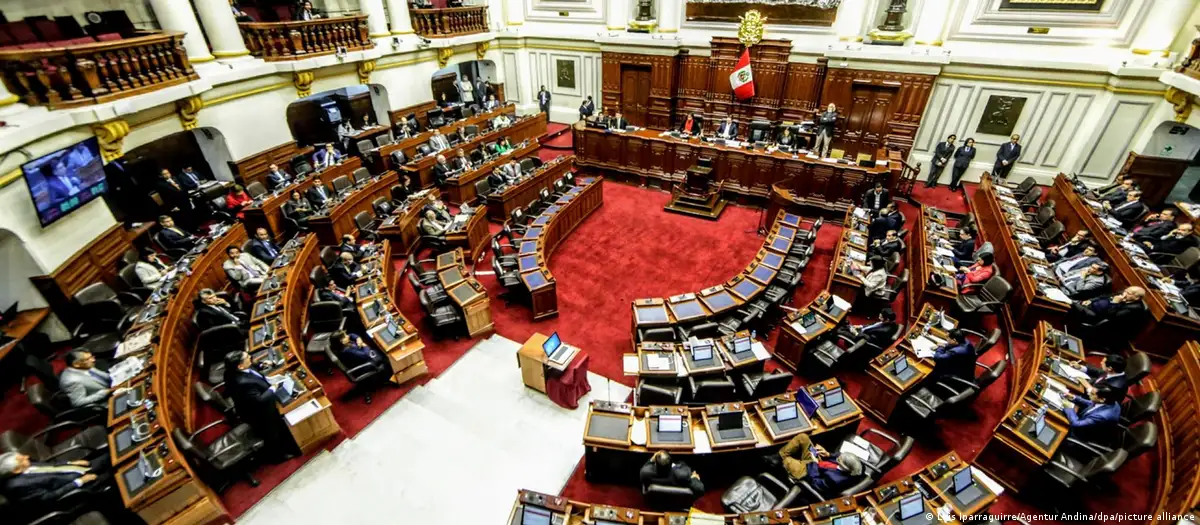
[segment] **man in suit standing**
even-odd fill
[[[588,118],[594,114],[595,110],[595,105],[592,96],[587,96],[585,100],[581,105],[579,110],[580,116],[580,120],[584,120]]]
[[[949,331],[949,342],[935,349],[933,357],[935,364],[933,375],[940,377],[950,376],[959,378],[968,381],[974,381],[975,351],[973,344],[968,341],[964,332],[958,329]]]
[[[275,164],[270,164],[266,176],[267,183],[271,190],[277,190],[286,186],[291,183],[292,179],[290,175],[282,170]]]
[[[999,148],[993,170],[993,176],[1002,179],[1006,179],[1014,164],[1020,156],[1022,147],[1019,143],[1020,138],[1019,134],[1013,134],[1009,143],[1005,143]]]
[[[734,123],[731,116],[727,116],[724,120],[718,127],[716,133],[719,139],[732,140],[736,138],[738,133],[738,127],[736,123]]]
[[[346,252],[341,252],[338,259],[329,269],[329,277],[339,286],[347,289],[356,283],[357,280],[362,277],[362,273],[359,264],[355,262],[353,254]]]
[[[950,134],[945,141],[938,143],[934,150],[930,165],[930,173],[925,184],[926,187],[935,187],[943,170],[950,161],[954,154],[956,135]]]
[[[628,125],[627,121],[619,111],[609,122],[608,129],[625,130]]]
[[[334,147],[333,143],[328,143],[322,148],[317,150],[313,155],[313,165],[315,169],[319,171],[328,168],[332,167],[341,162],[342,156]]]
[[[489,100],[494,100],[494,94],[488,81],[481,77],[475,78],[474,89],[477,99],[481,101]]]
[[[887,190],[883,186],[881,182],[876,182],[872,190],[870,190],[864,195],[863,206],[873,215],[878,213],[891,202]]]
[[[537,94],[537,98],[540,110],[540,112],[548,114],[549,112],[552,96],[543,84]]]
[[[165,249],[170,250],[190,250],[195,246],[196,240],[195,236],[182,230],[176,226],[173,218],[167,215],[159,216],[159,223],[161,229],[157,237]]]
[[[272,385],[263,375],[253,368],[249,353],[238,350],[225,355],[225,393],[234,403],[237,408],[240,419],[251,426],[257,436],[264,440],[266,456],[278,462],[289,459],[299,453],[283,418],[278,411],[276,389],[281,387]]]
[[[228,246],[227,251],[228,258],[222,266],[227,276],[238,284],[242,290],[254,292],[259,288],[269,272],[269,266],[247,253],[242,253],[238,246]]]
[[[954,155],[954,163],[952,169],[952,177],[949,186],[950,190],[955,191],[961,188],[961,179],[965,172],[969,167],[977,152],[973,138],[967,138],[963,146],[956,149]]]
[[[109,374],[95,367],[95,358],[90,352],[79,350],[71,350],[65,357],[68,366],[62,372],[59,377],[60,387],[67,395],[71,405],[77,408],[104,402],[112,392],[112,380]]]
[[[1085,439],[1102,437],[1106,430],[1111,429],[1119,422],[1121,412],[1120,401],[1125,395],[1120,390],[1104,386],[1088,391],[1087,396],[1075,396],[1071,401],[1071,405],[1062,407],[1062,412],[1069,423],[1071,437]]]
[[[429,141],[429,145],[432,150],[436,152],[439,152],[450,148],[449,140],[443,135],[441,133],[440,129],[434,129]]]
[[[838,117],[837,109],[835,104],[829,103],[825,111],[818,115],[817,120],[818,129],[813,149],[822,158],[828,157],[831,147],[836,124]]]
[[[306,197],[313,208],[322,208],[326,206],[332,197],[331,191],[321,182],[317,180],[306,191]]]
[[[196,321],[199,329],[204,330],[214,327],[233,323],[243,329],[248,328],[248,320],[245,315],[234,311],[233,307],[224,299],[219,296],[214,290],[206,288],[200,291],[198,295],[198,303],[196,307]]]
[[[48,186],[50,197],[52,203],[57,203],[68,199],[81,191],[83,185],[76,174],[71,172],[66,164],[60,160],[44,167],[43,174],[47,168],[50,172],[50,175],[45,177]]]
[[[248,249],[249,253],[255,258],[266,263],[272,263],[280,253],[280,248],[270,236],[266,228],[256,228],[255,237],[250,243]]]
[[[166,210],[171,211],[177,210],[184,211],[191,209],[191,207],[188,191],[173,177],[168,169],[162,169],[160,172],[160,178],[155,185],[155,190],[159,195]]]
[[[1127,193],[1125,202],[1118,205],[1111,205],[1105,201],[1102,205],[1109,215],[1117,220],[1126,228],[1130,227],[1144,214],[1147,209],[1145,205],[1140,201],[1141,191],[1134,190]]]

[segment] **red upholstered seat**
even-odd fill
[[[119,33],[102,33],[104,34],[96,35],[95,39],[102,42],[107,41],[114,41],[123,39]]]
[[[38,41],[38,37],[30,26],[26,23],[22,21],[20,22],[10,22],[3,24],[3,28],[8,32],[18,44],[26,44]]]

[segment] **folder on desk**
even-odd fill
[[[928,358],[932,356],[937,345],[927,337],[923,335],[910,340],[910,343],[916,352],[918,357],[923,358]]]

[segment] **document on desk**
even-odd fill
[[[324,409],[316,399],[311,399],[285,414],[285,418],[290,426],[294,426]]]
[[[1042,399],[1057,409],[1061,409],[1064,404],[1063,396],[1057,391],[1051,388],[1045,388],[1042,394]]]
[[[1059,374],[1069,379],[1078,381],[1081,380],[1087,380],[1089,377],[1086,372],[1078,369],[1062,361],[1059,360],[1057,370]]]
[[[1043,251],[1024,246],[1021,249],[1022,256],[1028,257],[1037,260],[1041,261],[1045,261],[1047,259]]]
[[[935,249],[935,254],[946,257],[953,257],[954,255],[953,251],[940,246]]]
[[[120,359],[129,354],[137,352],[150,345],[153,335],[153,330],[144,330],[136,335],[123,341],[119,345],[114,359]]]
[[[1038,239],[1034,236],[1023,233],[1018,232],[1017,237],[1022,243],[1032,245],[1038,245]]]
[[[869,448],[864,445],[865,440],[859,436],[855,435],[848,439],[843,441],[840,447],[839,452],[843,454],[850,454],[865,462],[869,462],[870,458]]]
[[[835,294],[831,294],[834,305],[839,309],[845,311],[850,309],[851,305],[848,301]]]
[[[712,451],[707,432],[704,428],[692,428],[694,448],[693,452],[699,454],[711,453]]]
[[[918,357],[923,358],[929,358],[933,356],[935,347],[938,346],[926,336],[922,335],[910,340],[910,343],[917,354]]]
[[[863,252],[858,250],[850,249],[848,252],[848,256],[853,260],[859,262],[866,262],[866,254]]]
[[[1039,289],[1044,293],[1045,293],[1047,298],[1053,301],[1066,304],[1070,304],[1072,301],[1059,287],[1044,286]]]
[[[997,195],[998,199],[1003,202],[1009,204],[1013,206],[1019,206],[1019,202],[1013,198],[1005,195]]]
[[[637,375],[640,369],[639,362],[639,356],[636,354],[624,354],[622,362],[624,375]]]
[[[630,429],[630,439],[632,444],[643,446],[647,443],[647,435],[648,429],[647,424],[647,420],[643,418],[644,419],[633,419],[631,428]]]
[[[1001,485],[980,469],[974,468],[972,471],[973,476],[993,494],[997,496],[1002,495],[1005,489]]]
[[[671,362],[672,356],[666,356],[659,354],[649,354],[647,357],[647,367],[651,370],[663,371],[672,369],[672,364]]]
[[[754,341],[751,346],[751,350],[754,355],[756,359],[764,361],[770,358],[770,353],[761,342]]]
[[[725,518],[721,516],[704,513],[693,508],[690,510],[687,523],[690,525],[724,525],[726,522]]]
[[[112,382],[112,386],[116,387],[125,383],[142,372],[145,363],[144,359],[137,357],[131,357],[121,361],[109,368],[108,372]]]
[[[867,219],[867,210],[864,208],[855,208],[853,212],[853,217],[864,220]]]

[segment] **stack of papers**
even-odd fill
[[[1078,381],[1083,380],[1087,380],[1089,377],[1086,372],[1078,369],[1059,360],[1058,372],[1069,379]]]
[[[669,370],[672,368],[671,358],[667,356],[659,354],[651,354],[647,356],[647,367],[651,370],[658,370],[656,371]]]
[[[1070,304],[1071,300],[1059,287],[1043,286],[1040,290],[1045,293],[1047,298],[1053,301],[1066,304]]]
[[[1023,233],[1017,233],[1017,238],[1023,243],[1033,245],[1038,245],[1038,241],[1036,237]]]
[[[866,255],[864,252],[852,249],[848,251],[848,256],[853,260],[859,262],[866,262]]]
[[[126,355],[140,351],[149,345],[153,336],[152,330],[145,330],[119,343],[115,357],[116,359],[120,359]]]
[[[1045,253],[1039,250],[1024,246],[1022,246],[1021,249],[1022,256],[1027,257],[1041,261],[1045,261],[1046,259]]]
[[[910,342],[919,357],[924,358],[932,357],[932,356],[937,345],[926,336],[922,335],[910,340]]]
[[[637,375],[640,369],[638,355],[636,354],[623,354],[622,369],[624,375]]]
[[[849,302],[839,296],[835,294],[831,294],[832,296],[832,301],[837,308],[841,310],[847,310],[852,306]]]
[[[694,448],[693,452],[699,454],[711,453],[712,451],[707,432],[704,428],[698,427],[693,429],[693,438]]]
[[[935,254],[946,257],[953,257],[954,253],[950,250],[939,246],[935,250]]]
[[[322,407],[316,399],[311,399],[290,411],[284,416],[290,426],[294,426],[322,410]]]
[[[132,357],[121,361],[112,366],[108,371],[111,378],[113,387],[120,386],[139,374],[143,371],[145,362],[142,358],[136,357]]]
[[[848,439],[842,442],[839,452],[843,454],[850,454],[857,457],[866,463],[870,461],[869,443],[866,443],[864,439],[857,435],[855,435]]]

